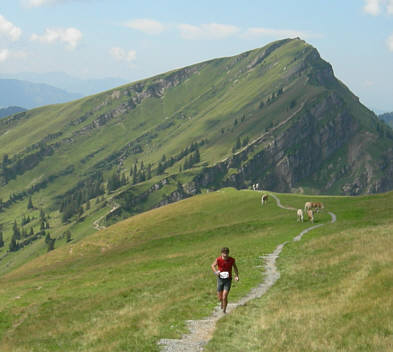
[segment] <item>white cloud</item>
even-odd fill
[[[393,52],[393,34],[392,34],[388,37],[387,41],[387,45],[389,50]]]
[[[136,58],[136,51],[132,50],[127,51],[119,47],[114,47],[110,49],[110,54],[118,61],[122,61],[131,62],[135,60]]]
[[[34,41],[39,41],[45,43],[53,43],[58,41],[63,42],[67,44],[69,49],[75,49],[79,42],[82,38],[82,33],[76,28],[71,27],[69,28],[56,28],[58,29],[49,28],[45,29],[45,33],[42,35],[33,34],[30,39]]]
[[[365,2],[363,10],[367,13],[372,15],[375,16],[379,15],[381,12],[381,7],[383,0],[365,0]]]
[[[137,30],[138,30],[150,35],[157,35],[164,31],[165,27],[164,25],[157,21],[150,19],[135,19],[125,23],[124,26]]]
[[[0,35],[2,34],[14,41],[18,40],[22,33],[22,30],[6,19],[4,16],[0,15]]]
[[[192,25],[188,24],[181,24],[177,26],[180,31],[181,36],[185,39],[220,39],[228,37],[233,35],[239,32],[240,30],[238,27],[231,25],[212,23],[208,24],[203,24],[199,26]]]
[[[295,30],[285,29],[275,29],[260,27],[252,27],[254,28],[250,28],[244,33],[245,37],[251,37],[266,36],[278,38],[292,38],[299,37],[304,38],[317,37],[321,35],[319,35]]]
[[[4,49],[0,50],[0,62],[3,62],[7,60],[9,56],[9,50],[7,49]]]

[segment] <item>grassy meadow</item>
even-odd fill
[[[229,348],[233,351],[324,351],[393,351],[393,322],[391,313],[393,308],[393,262],[393,193],[383,195],[355,198],[333,197],[325,200],[330,210],[337,214],[337,223],[314,230],[299,242],[292,242],[285,247],[278,261],[281,278],[266,295],[235,311],[233,315],[220,321],[215,335],[208,345],[205,351],[223,351]],[[292,204],[292,197],[280,197],[285,199],[283,204]]]
[[[158,351],[157,341],[161,338],[178,338],[186,331],[185,320],[207,317],[216,305],[215,282],[210,266],[222,246],[230,247],[239,267],[241,281],[234,284],[229,300],[237,300],[262,281],[263,268],[260,256],[272,252],[278,244],[290,240],[311,223],[297,224],[295,212],[281,209],[272,201],[263,209],[259,203],[260,193],[225,189],[198,196],[138,215],[85,238],[78,242],[65,245],[32,261],[0,278],[0,351]],[[324,201],[326,210],[316,218],[316,223],[329,223],[328,210],[337,214],[337,223],[321,227],[309,233],[298,243],[288,243],[278,262],[282,277],[266,296],[253,301],[222,320],[206,350],[269,351],[387,351],[392,343],[391,297],[392,275],[392,194],[365,197],[312,197]],[[279,195],[283,204],[301,208],[309,197],[298,195]]]

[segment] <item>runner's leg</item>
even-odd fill
[[[218,300],[220,301],[221,305],[221,309],[223,309],[223,291],[218,291],[217,294]]]
[[[222,294],[222,308],[224,313],[226,313],[227,304],[228,302],[228,297],[227,299],[229,292],[230,291],[224,290]]]

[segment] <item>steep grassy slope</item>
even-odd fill
[[[55,250],[2,277],[0,287],[1,351],[126,351],[157,351],[156,342],[161,338],[175,338],[184,332],[184,321],[209,315],[215,303],[215,280],[209,266],[223,245],[229,246],[238,261],[241,280],[231,291],[231,299],[236,300],[261,281],[260,256],[271,252],[278,244],[291,239],[310,223],[298,224],[294,212],[278,208],[273,202],[261,209],[258,192],[227,189],[198,196],[130,218],[79,242]],[[392,298],[388,295],[391,251],[392,207],[393,193],[367,197],[320,197],[327,210],[337,213],[338,223],[319,228],[306,235],[299,244],[291,244],[282,254],[280,261],[282,277],[267,296],[244,307],[220,323],[220,334],[213,339],[209,349],[219,351],[227,350],[228,346],[239,351],[271,350],[278,346],[286,351],[291,340],[298,350],[331,350],[343,348],[341,333],[350,329],[358,321],[357,330],[347,334],[352,350],[361,350],[364,341],[368,341],[368,351],[385,350],[391,341],[388,333],[392,322],[390,314]],[[300,208],[309,197],[298,195],[278,195],[284,204]],[[317,218],[317,223],[328,222],[329,216],[325,212]],[[372,224],[379,224],[381,231],[369,231]],[[378,312],[372,312],[377,298]],[[353,338],[360,333],[363,339]]]
[[[318,193],[357,194],[384,191],[393,188],[393,133],[376,116],[359,103],[358,99],[334,77],[332,67],[320,57],[316,49],[299,39],[274,42],[264,47],[235,56],[208,61],[127,85],[70,103],[44,107],[17,114],[0,121],[0,153],[3,157],[0,169],[0,228],[6,244],[0,251],[0,273],[7,272],[45,251],[49,238],[45,241],[48,231],[58,247],[66,242],[64,234],[69,229],[75,242],[94,232],[93,223],[102,218],[98,225],[111,224],[135,214],[209,190],[230,186],[245,188],[256,182],[268,190]],[[28,216],[30,221],[23,225],[24,233],[9,252],[15,220],[20,229]],[[32,196],[33,208],[27,209],[28,198]]]

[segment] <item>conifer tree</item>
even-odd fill
[[[14,236],[16,240],[20,240],[20,238],[21,234],[16,222],[16,220],[14,221],[13,230],[13,238]]]
[[[164,171],[164,168],[162,163],[160,162],[159,161],[157,168],[157,175],[161,175]]]
[[[33,209],[34,207],[32,201],[32,197],[30,196],[28,201],[27,208],[28,209]]]
[[[126,185],[127,184],[127,180],[125,175],[123,172],[121,179],[120,183],[122,184],[120,185]]]
[[[72,240],[72,236],[70,230],[67,230],[65,234],[66,236],[66,242],[71,242]]]
[[[147,179],[151,179],[152,175],[151,174],[151,163],[149,163],[147,167],[147,176],[146,174]]]
[[[9,250],[10,252],[14,252],[18,250],[19,248],[19,247],[16,240],[15,235],[13,235],[10,242],[9,246]]]

